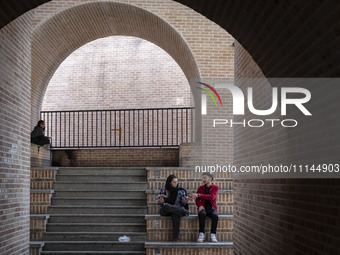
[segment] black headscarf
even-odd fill
[[[176,187],[172,187],[171,184],[172,180],[178,177],[173,174],[170,174],[167,179],[165,184],[165,188],[168,192],[168,195],[165,201],[167,203],[174,205],[176,201],[178,190],[178,183]]]

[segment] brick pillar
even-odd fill
[[[0,234],[0,254],[12,255],[17,254],[29,254],[29,207],[30,195],[29,191],[30,185],[30,143],[29,139],[30,129],[30,101],[31,93],[30,89],[31,37],[32,13],[30,12],[18,18],[0,30],[0,128],[0,201],[0,219],[1,223]]]

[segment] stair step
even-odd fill
[[[102,197],[100,198],[109,197],[109,198],[116,197],[137,198],[145,199],[146,195],[144,190],[140,191],[119,191],[105,190],[101,191],[75,190],[71,190],[67,191],[59,190],[60,191],[55,191],[54,195],[53,193],[53,198],[64,197],[83,197],[87,198],[94,197]]]
[[[162,216],[154,214],[149,214],[145,216],[147,223],[147,231],[148,241],[156,242],[158,241],[167,242],[171,241],[173,237],[171,225],[171,216]],[[179,239],[183,242],[197,242],[199,224],[198,215],[194,214],[181,218],[181,230],[179,235]],[[219,214],[217,238],[220,242],[225,242],[233,240],[233,215],[225,215]],[[205,228],[206,234],[206,240],[210,240],[211,219],[207,217]]]
[[[42,250],[41,255],[47,254],[45,255],[58,255],[62,254],[67,255],[73,254],[71,255],[91,255],[96,254],[115,255],[144,255],[147,253],[144,251],[43,251]]]
[[[46,227],[46,231],[49,232],[63,232],[61,231],[68,232],[110,232],[115,231],[120,232],[125,231],[132,232],[136,231],[137,232],[146,231],[146,224],[144,223],[48,223]]]
[[[131,241],[145,241],[146,239],[146,234],[145,230],[142,232],[126,232],[128,231],[120,232],[66,232],[48,232],[44,233],[44,241],[117,241],[119,237],[126,235],[127,236],[131,238]]]
[[[63,174],[58,174],[56,180],[59,181],[99,181],[97,182],[106,181],[117,181],[122,180],[132,182],[144,182],[148,181],[145,179],[147,179],[145,174],[141,175],[131,175],[133,176],[127,175],[118,175],[113,173],[111,174],[100,174],[102,173],[94,175],[86,174],[67,174],[61,175]]]
[[[142,241],[118,242],[120,241],[45,241],[44,251],[61,251],[59,250],[68,251],[96,251],[94,250],[101,251],[139,251],[144,249],[144,242]]]
[[[51,204],[54,205],[121,205],[142,206],[146,204],[147,203],[146,198],[144,199],[135,198],[121,197],[115,197],[107,198],[95,197],[91,198],[77,197],[70,198],[66,197],[60,197],[56,198],[52,198],[52,200]]]
[[[218,212],[221,214],[233,214],[233,206],[232,204],[228,205],[229,204],[225,205],[220,203],[217,203],[218,207]],[[149,203],[148,206],[148,214],[157,214],[159,211],[159,205],[158,205],[155,203]],[[191,212],[191,214],[196,214],[197,212],[197,208],[195,204],[191,203],[189,205],[189,209]]]
[[[55,182],[54,189],[57,191],[83,190],[92,191],[122,191],[126,190],[135,191],[145,191],[147,186],[146,182],[122,182],[124,181],[118,182],[68,182],[64,181],[62,182],[58,181],[60,182]]]
[[[50,215],[49,222],[50,223],[145,223],[144,214],[90,214],[86,215],[82,214],[83,215],[73,214],[52,214],[54,215]]]
[[[154,194],[158,195],[160,191],[160,189],[148,189],[144,192],[147,194]],[[233,190],[223,189],[219,189],[218,194],[232,194],[233,192]],[[186,190],[188,194],[191,193],[196,193],[197,191],[197,189],[186,189]]]
[[[86,214],[124,214],[122,213],[131,214],[146,214],[147,212],[147,207],[145,206],[79,206],[70,206],[72,205],[67,206],[67,205],[63,206],[57,205],[59,206],[50,206],[50,213],[53,214],[81,214],[79,215]]]
[[[29,242],[30,248],[37,248],[38,249],[43,247],[44,246],[44,242],[38,241],[31,241]]]
[[[145,168],[129,167],[123,168],[125,167],[101,167],[103,168],[97,167],[73,167],[69,168],[59,168],[58,173],[58,175],[62,175],[83,174],[93,175],[102,174],[114,174],[118,176],[119,175],[127,175],[131,176],[138,175],[145,175],[146,177],[146,172]]]
[[[233,242],[220,242],[216,243],[210,242],[205,242],[201,243],[195,242],[145,242],[145,248],[176,248],[177,250],[180,248],[188,249],[188,248],[192,249],[197,248],[195,249],[220,248],[228,248],[233,249]]]
[[[158,220],[171,219],[171,216],[162,216],[158,214],[148,214],[144,216],[145,220]],[[219,214],[218,216],[219,220],[233,220],[233,217],[235,217],[231,214]],[[181,220],[194,220],[198,221],[198,215],[196,214],[191,214],[188,216],[184,216],[186,217],[181,218]],[[207,219],[210,219],[208,216]]]

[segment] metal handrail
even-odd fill
[[[89,110],[51,111],[42,111],[40,115],[41,119],[45,120],[46,129],[45,134],[53,138],[52,148],[86,148],[109,147],[177,147],[181,143],[193,142],[194,134],[194,107],[180,107],[178,108],[152,108],[130,109],[98,110]],[[119,130],[118,138],[116,136]]]

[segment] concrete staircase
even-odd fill
[[[196,207],[193,201],[189,205],[192,214],[188,217],[182,217],[181,224],[180,242],[172,243],[172,225],[170,217],[159,216],[155,198],[164,184],[165,180],[170,173],[179,176],[180,185],[186,188],[189,193],[194,192],[201,183],[202,173],[197,173],[190,167],[149,167],[145,168],[129,167],[94,167],[50,168],[36,168],[31,170],[31,255],[50,254],[132,254],[162,255],[171,254],[184,255],[188,254],[195,255],[207,254],[224,255],[233,255],[233,193],[232,188],[233,180],[228,173],[216,173],[214,183],[220,186],[217,202],[219,209],[219,221],[217,235],[219,243],[211,243],[208,239],[211,222],[208,218],[206,226],[207,240],[203,243],[197,243],[198,229],[198,221]],[[128,243],[119,243],[118,238],[126,234],[132,240]]]
[[[57,175],[49,213],[50,215],[46,228],[46,232],[43,238],[44,246],[41,254],[145,254],[146,228],[145,215],[147,211],[146,189],[147,185],[145,168],[121,168],[117,167],[103,168],[76,168],[59,168]],[[131,240],[129,243],[120,243],[117,238],[124,235],[130,236]]]

